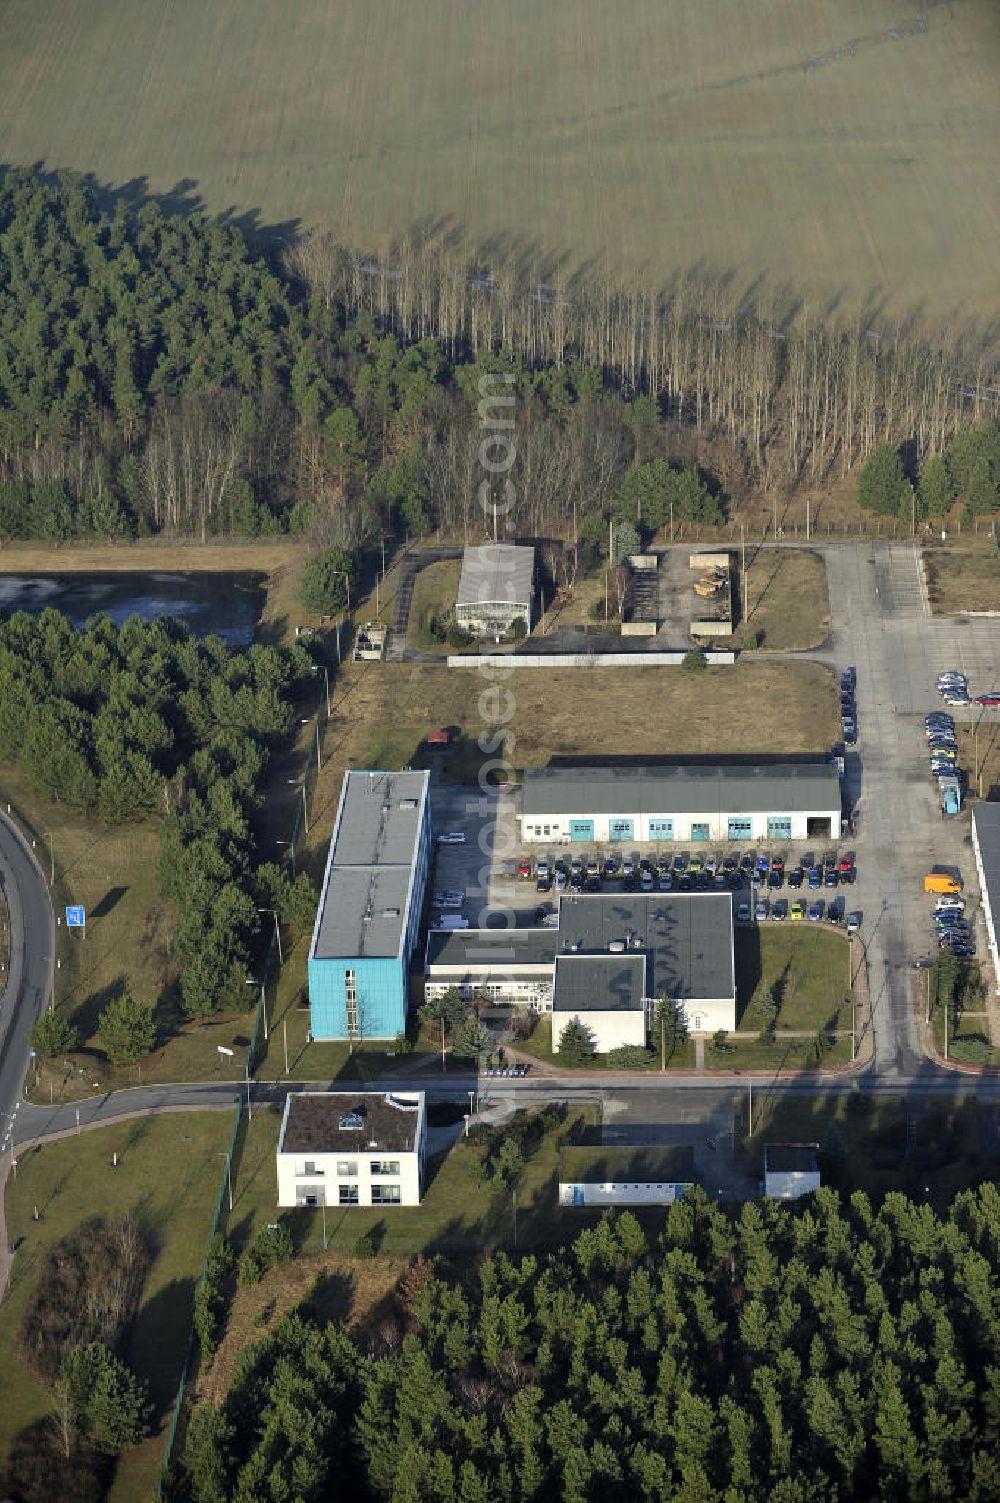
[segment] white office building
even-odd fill
[[[791,763],[745,767],[709,765],[620,768],[595,767],[527,769],[524,775],[520,821],[521,840],[535,844],[579,842],[602,845],[719,842],[741,843],[838,839],[841,828],[840,774],[835,763]]]
[[[354,1092],[290,1092],[286,1102],[276,1151],[279,1207],[387,1207],[420,1204],[426,1151],[425,1097],[423,1093]]]
[[[567,1147],[560,1154],[559,1205],[576,1207],[655,1206],[672,1204],[696,1184],[692,1147],[635,1146],[631,1147]]]

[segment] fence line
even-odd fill
[[[236,1167],[236,1149],[245,1108],[242,1089],[235,1108],[232,1129],[207,1240],[205,1256],[196,1288],[203,1284],[207,1275],[208,1252],[219,1229],[227,1196],[227,1183],[231,1186]],[[187,1389],[195,1346],[194,1311],[192,1315],[162,1463],[157,1495],[161,1499],[165,1498],[164,1485],[172,1459]],[[267,987],[271,983],[277,955],[276,935],[272,932],[265,960],[247,1061],[247,1095],[249,1099],[260,1031],[264,1020]],[[326,704],[325,694],[322,694],[308,723],[312,726],[302,786],[308,799],[310,780],[315,788],[319,770],[314,765],[316,740],[320,735]],[[296,802],[296,811],[289,844],[293,873],[295,869],[295,847],[303,817],[303,803],[300,797]]]

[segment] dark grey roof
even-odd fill
[[[487,544],[465,548],[456,605],[478,605],[495,603],[530,604],[533,592],[534,548],[507,544]]]
[[[1000,803],[980,802],[972,803],[972,816],[974,840],[982,868],[985,889],[984,896],[995,924],[1000,924]]]
[[[645,957],[640,954],[595,955],[591,954],[560,954],[556,959],[552,1010],[572,1014],[600,1011],[636,1011],[642,1009],[645,992]]]
[[[413,868],[421,822],[427,815],[428,772],[374,772],[352,771],[345,774],[310,951],[310,958],[390,957],[400,953],[411,894]]]
[[[487,967],[501,973],[505,964],[518,967],[535,966],[550,973],[556,954],[560,947],[558,932],[551,928],[526,928],[453,931],[430,931],[427,938],[426,965],[466,966],[473,970]]]
[[[395,1093],[355,1092],[347,1093],[313,1092],[290,1094],[287,1101],[277,1152],[354,1152],[367,1150],[373,1143],[380,1149],[410,1151],[414,1150],[424,1093]],[[352,1125],[341,1126],[345,1120]]]
[[[666,1147],[637,1145],[616,1147],[568,1147],[561,1152],[560,1183],[616,1184],[633,1183],[644,1184],[695,1183],[694,1152],[691,1146]]]
[[[766,1143],[764,1149],[765,1173],[818,1173],[818,1144],[794,1144]]]
[[[524,817],[603,814],[746,813],[823,812],[840,809],[839,773],[836,765],[795,763],[745,767],[698,765],[622,768],[593,767],[528,769],[524,772],[522,810]]]
[[[730,893],[650,894],[564,894],[560,902],[559,953],[584,953],[588,951],[608,954],[611,943],[625,943],[628,952],[646,955],[646,996],[658,997],[665,994],[685,1001],[731,998],[735,994],[732,899]]]

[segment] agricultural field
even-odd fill
[[[165,9],[159,0],[7,1],[0,69],[0,129],[6,162],[93,173],[98,182],[235,217],[285,238],[302,225],[323,224],[344,241],[372,251],[402,231],[433,225],[463,250],[489,246],[494,258],[535,248],[546,273],[605,267],[613,280],[662,280],[693,266],[799,293],[826,293],[843,309],[982,313],[995,304],[995,247],[1000,229],[1000,92],[996,87],[1000,37],[991,0],[917,4],[915,0],[649,0],[474,3],[347,0],[234,0]],[[961,275],[953,261],[961,224]]]

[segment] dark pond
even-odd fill
[[[169,614],[182,620],[195,635],[215,633],[235,647],[249,646],[264,604],[264,575],[256,573],[171,572],[123,573],[0,575],[0,610],[37,613],[48,607],[60,610],[78,627],[102,611],[118,625],[134,614],[148,620]]]

